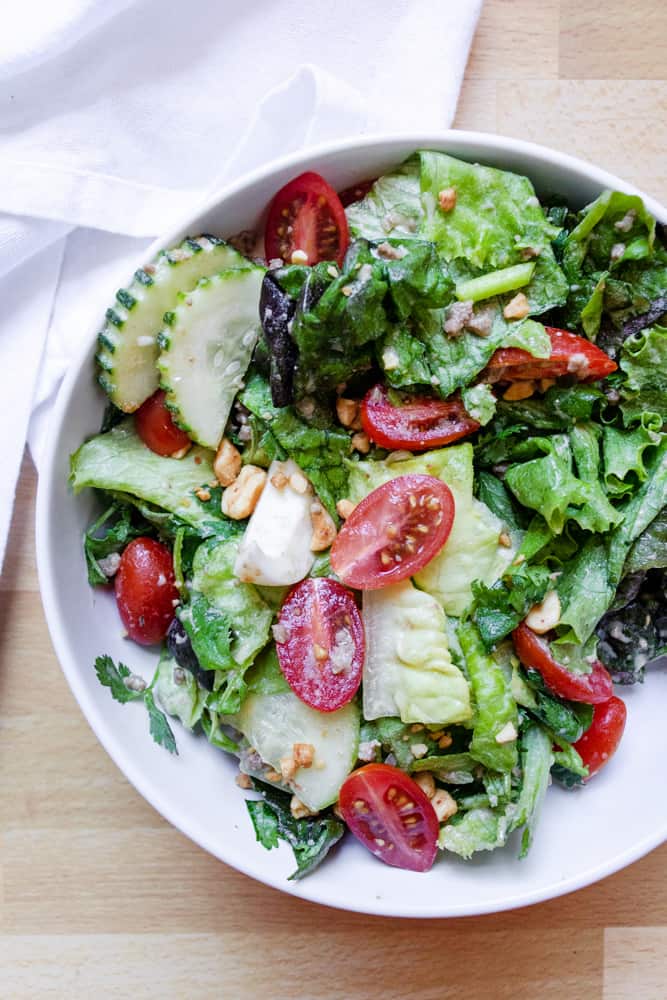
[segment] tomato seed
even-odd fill
[[[362,799],[358,799],[354,801],[353,805],[356,812],[364,814],[369,812],[369,809],[366,803]]]
[[[409,504],[412,509],[415,509],[417,506],[417,499],[415,495],[413,494],[409,494],[408,499]]]
[[[427,534],[429,533],[429,529],[427,525],[420,523],[416,525],[416,531],[422,534]]]
[[[387,526],[386,533],[389,538],[396,538],[398,534],[398,530],[394,524],[390,522]]]
[[[426,502],[426,506],[431,510],[440,510],[440,501],[434,496],[430,496]]]
[[[313,647],[314,651],[315,658],[320,661],[326,660],[328,655],[326,649],[319,644],[315,643]]]
[[[390,565],[391,561],[391,556],[386,550],[382,550],[380,554],[380,558],[382,565],[386,566]]]

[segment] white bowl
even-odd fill
[[[346,909],[382,915],[434,917],[482,914],[542,901],[590,884],[642,856],[667,838],[667,797],[664,793],[664,762],[667,757],[667,727],[664,723],[664,706],[667,702],[667,671],[654,668],[643,688],[622,690],[628,706],[628,725],[622,748],[608,768],[581,792],[550,788],[530,857],[519,862],[515,843],[465,863],[452,856],[441,856],[430,874],[417,874],[383,866],[349,836],[314,874],[299,882],[286,881],[294,866],[290,850],[284,846],[269,852],[256,843],[242,794],[234,782],[235,760],[174,724],[180,756],[173,757],[150,740],[146,714],[141,706],[120,706],[98,682],[92,666],[96,656],[106,652],[150,677],[156,656],[123,639],[113,596],[88,587],[80,542],[95,506],[91,490],[74,499],[67,487],[68,455],[99,428],[104,399],[93,378],[95,329],[91,329],[84,349],[70,369],[59,396],[39,486],[37,508],[37,552],[42,598],[55,650],[74,695],[99,740],[136,789],[173,825],[224,862],[270,885],[303,898]],[[391,168],[417,148],[439,149],[471,161],[478,161],[528,174],[540,193],[559,193],[575,206],[583,206],[607,186],[635,191],[630,185],[591,165],[543,147],[485,134],[453,131],[445,133],[371,137],[340,142],[273,162],[208,200],[199,211],[153,245],[153,251],[170,246],[189,233],[212,232],[223,236],[257,226],[271,197],[285,182],[307,168],[320,172],[339,190]],[[644,195],[648,209],[665,224],[667,210]],[[107,303],[100,301],[100,319]]]

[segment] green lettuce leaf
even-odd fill
[[[625,563],[632,545],[667,504],[667,441],[663,440],[646,464],[647,478],[635,494],[622,505],[623,520],[612,532],[608,540],[609,579],[614,588],[618,585],[624,573]]]
[[[567,562],[556,584],[562,610],[559,626],[559,634],[563,641],[585,643],[593,633],[596,625],[613,600],[615,589],[610,581],[607,549],[603,539],[598,536],[591,536],[574,558]]]
[[[441,829],[438,841],[440,848],[456,854],[465,859],[470,859],[475,852],[492,850],[505,845],[510,829],[510,818],[505,811],[486,807],[477,807],[455,814]]]
[[[624,567],[624,574],[630,574],[646,571],[653,568],[667,568],[667,507],[664,507],[635,541],[628,553]]]
[[[461,396],[465,408],[468,414],[483,427],[493,419],[496,410],[497,400],[490,386],[486,383],[481,383],[463,389]]]
[[[337,500],[347,495],[347,467],[344,460],[352,451],[350,435],[335,423],[332,414],[323,408],[314,406],[312,417],[307,419],[293,407],[275,408],[272,403],[269,385],[259,374],[251,376],[240,397],[241,401],[268,429],[285,453],[297,463],[308,477],[322,502],[332,515],[336,516],[335,507]]]
[[[204,706],[204,693],[191,672],[179,666],[166,650],[163,649],[158,666],[154,690],[160,704],[167,714],[177,717],[186,728],[193,729],[201,717]]]
[[[203,670],[215,671],[214,690],[206,698],[206,707],[225,715],[238,711],[247,692],[245,673],[257,654],[268,642],[273,612],[264,602],[252,584],[242,583],[236,578],[233,569],[239,544],[232,540],[219,542],[213,539],[201,544],[194,557],[190,602],[179,609],[179,617],[190,638],[195,654]]]
[[[518,709],[512,693],[511,672],[487,653],[478,631],[472,621],[459,624],[458,636],[465,658],[474,701],[473,734],[470,746],[470,754],[486,767],[496,772],[510,771],[517,764]],[[501,743],[496,739],[501,735]]]
[[[420,164],[417,156],[413,156],[396,169],[383,175],[374,182],[371,189],[363,199],[347,207],[346,214],[352,235],[377,240],[386,239],[389,235],[406,240],[414,240],[423,217],[420,182]]]
[[[654,326],[625,341],[621,355],[620,366],[626,377],[621,389],[623,400],[621,406],[626,422],[645,419],[647,414],[655,415],[660,423],[667,421],[667,327]]]
[[[290,876],[290,880],[299,880],[313,871],[324,859],[330,850],[341,838],[345,831],[344,823],[329,813],[295,820],[290,812],[290,795],[266,786],[262,786],[262,799],[246,801],[258,842],[268,850],[278,846],[279,839],[287,842],[292,848],[297,865],[296,871]]]
[[[638,485],[646,480],[648,474],[646,463],[651,454],[645,455],[646,451],[659,445],[662,438],[662,434],[649,426],[641,423],[630,430],[624,430],[610,425],[603,428],[604,478],[606,490],[612,496],[619,497],[635,491]]]
[[[502,347],[512,347],[522,349],[527,351],[536,358],[545,359],[550,358],[552,349],[550,339],[543,324],[533,320],[525,320],[517,324],[512,325],[502,343]]]
[[[549,735],[539,724],[528,724],[522,731],[521,748],[522,785],[515,811],[511,820],[511,829],[524,828],[521,841],[520,858],[524,858],[530,849],[550,778],[550,772],[553,762],[552,741]]]
[[[366,640],[363,686],[364,718],[371,719],[398,715],[403,723],[436,723],[446,725],[467,720],[472,716],[468,683],[462,673],[452,661],[446,630],[445,615],[440,605],[431,595],[416,589],[410,580],[378,590],[365,592],[363,598],[363,617]]]
[[[486,649],[490,650],[518,626],[533,605],[541,601],[551,584],[549,568],[542,566],[530,566],[524,562],[518,567],[511,567],[502,578],[489,587],[477,581],[473,585],[474,602],[472,615]]]
[[[195,445],[182,460],[163,457],[147,448],[136,433],[133,420],[128,418],[108,432],[92,438],[83,444],[70,458],[70,482],[75,494],[87,487],[102,489],[137,505],[144,516],[150,516],[150,511],[138,501],[144,501],[158,508],[163,520],[173,514],[180,523],[190,525],[203,537],[226,531],[227,522],[220,510],[219,491],[211,492],[211,500],[201,501],[194,492],[215,478],[212,467],[213,453]]]

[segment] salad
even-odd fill
[[[382,862],[416,871],[430,870],[439,851],[464,857],[504,847],[517,830],[521,857],[529,850],[545,794],[552,781],[572,790],[607,768],[622,739],[627,709],[613,686],[643,682],[646,665],[666,650],[665,573],[667,559],[667,265],[665,235],[637,196],[609,190],[579,212],[555,197],[540,202],[528,177],[421,150],[389,173],[338,195],[317,173],[304,173],[279,190],[269,207],[263,245],[249,232],[227,241],[203,234],[161,253],[118,292],[99,336],[97,377],[109,400],[100,431],[71,456],[71,486],[98,491],[101,513],[85,534],[84,551],[90,585],[112,587],[127,639],[156,649],[157,667],[150,683],[100,650],[94,670],[117,702],[143,701],[154,741],[177,753],[171,717],[238,760],[237,785],[248,792],[249,831],[269,850],[283,840],[294,848],[298,879],[314,869],[348,829]]]

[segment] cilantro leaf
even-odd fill
[[[147,689],[144,693],[144,703],[148,712],[150,733],[155,742],[163,747],[173,754],[178,753],[174,735],[165,715],[156,705],[151,690]]]
[[[110,656],[103,655],[96,658],[94,666],[97,677],[102,685],[109,688],[114,699],[121,703],[142,700],[148,712],[150,733],[156,743],[164,747],[171,753],[178,754],[174,736],[164,713],[157,707],[152,692],[153,685],[157,679],[157,671],[150,686],[146,687],[144,680],[132,673],[127,666],[120,662],[117,667]]]
[[[133,690],[125,685],[125,679],[133,676],[128,667],[121,662],[116,666],[112,658],[106,654],[95,659],[95,672],[101,684],[109,688],[114,699],[121,703],[125,703],[143,698],[143,690]]]

